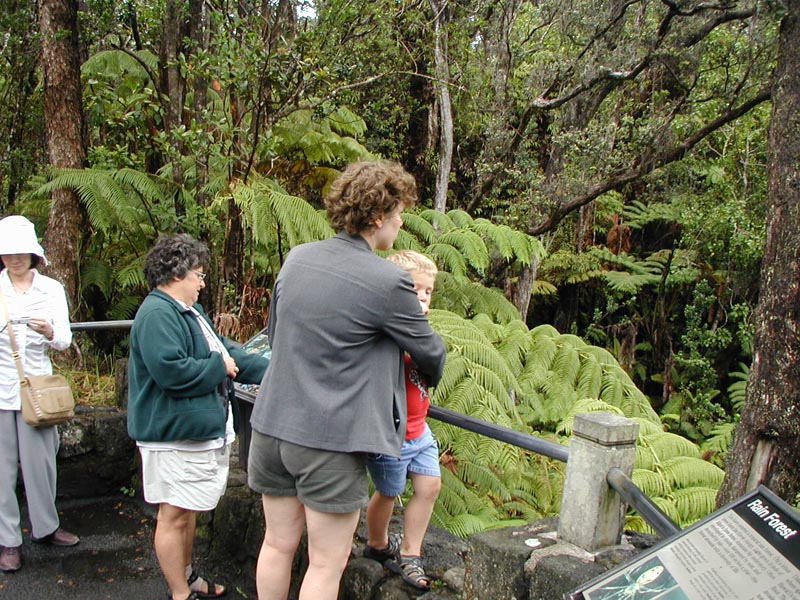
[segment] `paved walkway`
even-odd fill
[[[112,498],[86,499],[58,503],[63,527],[80,536],[82,542],[73,548],[60,548],[31,543],[28,530],[23,533],[23,569],[14,573],[0,573],[0,599],[5,600],[164,600],[167,596],[167,586],[159,570],[152,544],[155,508],[135,499],[120,496]],[[195,566],[199,571],[228,584],[229,593],[225,596],[226,600],[255,599],[256,595],[249,583],[250,577],[235,575],[239,570],[236,565],[208,565],[203,557],[205,546],[198,539]],[[27,524],[26,514],[22,523]]]

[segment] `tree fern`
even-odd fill
[[[670,483],[664,473],[646,469],[638,468],[633,471],[631,478],[634,483],[646,494],[651,497],[666,497],[670,492],[671,488]]]
[[[482,238],[476,233],[467,229],[454,229],[443,234],[439,237],[436,245],[443,244],[449,245],[456,249],[463,257],[467,264],[480,274],[484,274],[489,264],[489,252]]]
[[[580,366],[575,383],[576,393],[579,398],[599,398],[603,377],[603,367],[591,353],[580,353]]]
[[[586,343],[576,336],[562,334],[550,326],[541,326],[529,331],[519,319],[500,325],[484,314],[471,319],[440,309],[431,312],[431,322],[448,344],[448,358],[443,378],[431,395],[434,403],[508,427],[559,441],[561,435],[569,435],[575,414],[599,410],[614,412],[636,419],[640,426],[634,478],[673,519],[680,522],[701,518],[707,506],[700,492],[680,492],[684,490],[716,489],[722,476],[720,469],[700,459],[700,449],[689,440],[665,431],[644,395],[635,386],[610,353]],[[565,465],[444,423],[435,422],[431,424],[443,451],[442,463],[450,474],[442,480],[445,488],[453,473],[459,474],[455,490],[443,490],[446,506],[436,507],[437,521],[462,531],[465,523],[486,528],[521,517],[536,517],[558,513]],[[491,515],[496,521],[462,519],[461,509],[479,500],[484,508],[472,506],[472,514]],[[628,526],[649,530],[634,513],[628,518]]]
[[[704,453],[710,455],[710,460],[722,468],[724,462],[724,458],[729,450],[733,441],[733,437],[737,426],[737,422],[726,422],[715,425],[712,429],[710,436],[702,442],[701,447]]]
[[[398,234],[393,247],[394,251],[404,249],[413,250],[422,253],[427,253],[424,244],[420,243],[417,237],[408,232],[403,229],[401,229]],[[392,252],[379,252],[387,257]]]
[[[723,470],[709,462],[695,457],[680,456],[661,461],[660,467],[673,488],[690,487],[700,485],[717,488],[721,485],[724,475]]]
[[[473,225],[476,221],[469,213],[461,209],[448,210],[446,214],[454,225],[459,228],[466,229]]]
[[[403,219],[403,230],[417,238],[417,246],[426,246],[433,243],[439,235],[430,222],[419,215],[412,212],[404,212],[402,217]],[[399,246],[396,241],[395,246],[396,249],[406,248],[406,246]]]
[[[669,203],[649,202],[646,204],[638,200],[625,204],[624,217],[627,224],[635,228],[641,228],[649,223],[662,220],[669,222],[681,222],[681,216],[678,209],[675,204]]]
[[[497,253],[506,261],[510,261],[517,257],[524,264],[529,264],[530,260],[530,253],[527,244],[520,244],[519,240],[515,239],[515,230],[503,225],[499,226],[486,219],[479,218],[475,220],[471,225],[472,230],[483,238],[491,243]]]
[[[364,133],[366,125],[362,119],[343,106],[333,112],[322,116],[311,110],[303,109],[294,111],[273,125],[271,142],[274,154],[282,156],[299,156],[313,165],[345,163],[370,158],[370,152],[353,137]]]
[[[689,487],[673,491],[672,498],[678,518],[676,520],[683,528],[698,520],[698,515],[705,515],[709,514],[715,510],[718,487]]]
[[[750,372],[750,366],[742,362],[738,363],[739,370],[729,373],[729,377],[737,380],[728,386],[728,397],[734,410],[734,414],[739,414],[746,398],[746,390]]]
[[[432,307],[449,311],[463,318],[468,318],[480,314],[486,314],[497,323],[507,323],[520,320],[520,316],[516,308],[508,300],[500,290],[492,289],[462,277],[455,277],[450,273],[440,270],[436,282],[436,290],[433,297]]]
[[[682,456],[699,457],[700,453],[698,447],[689,440],[673,433],[663,432],[643,440],[647,446],[652,449],[659,461],[663,461],[678,456]]]
[[[609,412],[614,414],[623,415],[621,410],[597,398],[582,398],[574,403],[561,421],[555,426],[555,432],[561,435],[572,435],[574,418],[577,414],[596,412]]]
[[[420,217],[428,221],[433,227],[437,231],[441,234],[456,228],[458,227],[449,216],[445,213],[431,209],[424,209],[418,213]]]
[[[437,242],[429,245],[425,249],[425,253],[441,267],[457,278],[467,280],[468,274],[468,266],[467,261],[458,248],[448,244]]]

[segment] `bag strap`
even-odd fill
[[[20,355],[16,341],[12,323],[9,314],[6,302],[1,287],[0,288],[0,303],[3,309],[11,343],[12,353],[12,357],[14,358],[20,381],[23,385],[26,379],[22,365]]]

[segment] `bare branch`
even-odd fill
[[[738,106],[727,111],[685,139],[680,143],[655,154],[650,158],[643,159],[636,167],[626,170],[617,172],[603,181],[590,186],[583,194],[558,206],[546,220],[529,228],[528,233],[532,235],[542,234],[555,228],[567,215],[594,200],[606,192],[617,189],[646,175],[661,167],[681,159],[693,148],[706,137],[726,124],[732,122],[762,103],[770,99],[772,93],[768,90],[764,90],[749,100]]]

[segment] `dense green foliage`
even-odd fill
[[[169,23],[164,0],[87,1],[80,15],[88,164],[85,170],[48,169],[36,56],[39,48],[35,2],[16,0],[0,8],[0,98],[0,208],[29,215],[43,232],[52,189],[76,189],[92,226],[79,257],[80,319],[131,318],[145,291],[140,261],[160,232],[185,230],[207,241],[220,264],[209,265],[209,303],[222,329],[243,339],[263,325],[272,281],[291,246],[330,235],[320,199],[342,165],[361,158],[386,157],[401,161],[418,179],[422,204],[408,213],[396,247],[423,250],[439,263],[434,321],[448,340],[452,356],[437,402],[518,428],[564,440],[575,410],[617,409],[643,423],[637,479],[681,523],[690,522],[709,506],[724,458],[739,408],[750,356],[763,239],[769,78],[775,60],[776,4],[742,0],[718,4],[698,2],[589,2],[451,1],[442,15],[434,15],[428,2],[377,0],[177,2],[176,23]],[[436,519],[463,533],[501,521],[557,512],[560,466],[440,427],[449,474]],[[436,85],[446,85],[452,104],[454,149],[444,212],[432,210],[443,124]],[[435,24],[444,25],[446,79],[436,80]],[[165,60],[168,26],[178,24],[174,62]],[[179,86],[167,82],[170,68],[177,68]]]

